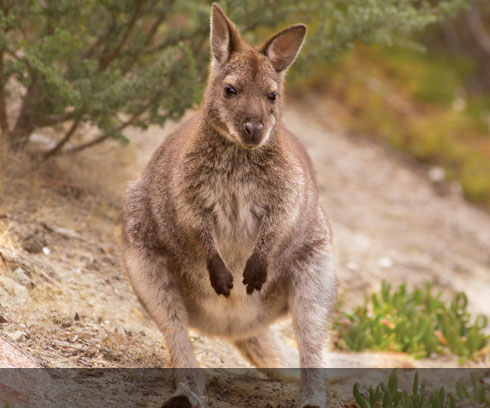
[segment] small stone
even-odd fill
[[[434,183],[439,183],[445,180],[446,176],[446,173],[444,169],[440,167],[433,167],[429,170],[428,175],[430,180]]]
[[[0,324],[7,324],[8,322],[6,318],[4,316],[0,315]]]
[[[47,247],[43,247],[42,250],[45,255],[50,255],[51,252],[49,248]]]
[[[16,330],[11,336],[14,341],[23,341],[25,337],[25,333],[19,330]]]
[[[80,238],[79,234],[78,234],[74,231],[65,228],[59,227],[57,227],[53,230],[57,233],[66,237],[73,238]]]
[[[378,260],[378,265],[379,267],[384,269],[389,268],[393,266],[393,262],[391,258],[387,257],[383,257]]]
[[[31,279],[29,278],[21,267],[19,267],[13,272],[13,276],[16,281],[24,286],[29,287],[33,286],[32,285]]]
[[[39,253],[43,250],[43,246],[46,244],[43,238],[35,234],[31,234],[23,240],[23,247],[27,252],[35,254]]]
[[[66,328],[68,328],[72,326],[72,321],[68,319],[63,321],[62,320],[61,327]]]

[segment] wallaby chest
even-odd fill
[[[230,162],[224,167],[218,162],[215,171],[209,174],[208,179],[202,185],[200,189],[201,198],[206,202],[206,206],[210,213],[218,249],[228,267],[234,272],[241,274],[245,264],[255,245],[261,223],[266,212],[267,204],[267,195],[256,179],[257,175],[254,169],[244,163],[235,167],[231,158],[229,158]]]

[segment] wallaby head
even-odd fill
[[[204,100],[203,109],[213,127],[223,136],[245,149],[252,149],[260,147],[274,134],[276,124],[280,121],[283,84],[286,70],[294,61],[303,43],[306,33],[306,25],[294,25],[280,32],[261,45],[253,47],[244,42],[234,25],[217,4],[213,3],[211,17],[211,33],[210,37],[212,58],[209,81]]]

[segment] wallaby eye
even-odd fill
[[[230,85],[226,85],[224,88],[224,96],[227,97],[231,97],[236,96],[237,92],[234,87]]]
[[[267,97],[267,99],[271,102],[275,102],[275,101],[277,97],[277,92],[274,92],[270,93]]]

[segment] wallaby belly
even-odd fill
[[[266,327],[279,318],[287,314],[288,308],[285,296],[279,296],[277,282],[268,282],[262,291],[251,294],[246,294],[246,287],[242,282],[242,272],[238,273],[233,271],[234,286],[229,297],[217,296],[210,284],[205,294],[197,303],[192,299],[187,299],[187,304],[190,326],[204,333],[218,337],[239,338],[249,337]],[[207,273],[204,267],[199,273]]]

